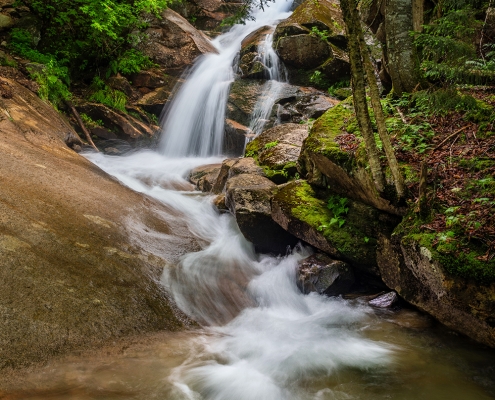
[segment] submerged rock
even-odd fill
[[[273,192],[276,186],[272,181],[260,175],[250,174],[241,174],[228,179],[226,187],[226,205],[230,211],[235,217],[240,230],[248,241],[254,244],[256,251],[264,253],[286,254],[288,246],[295,246],[299,240],[287,232],[271,219],[271,200],[273,196]]]
[[[399,299],[399,298],[396,292],[392,291],[378,296],[369,301],[368,304],[374,307],[379,308],[390,308],[394,306]]]
[[[348,292],[354,283],[354,273],[352,267],[345,262],[334,260],[324,254],[318,253],[305,259],[300,263],[298,271],[298,279],[297,283],[302,292],[306,294],[311,292],[315,292],[329,296],[336,296]]]

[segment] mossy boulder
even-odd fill
[[[277,42],[280,38],[288,36],[304,34],[309,34],[313,28],[317,31],[323,33],[328,37],[328,41],[342,48],[346,48],[345,26],[338,1],[322,0],[306,0],[296,8],[290,17],[278,24],[274,36],[274,42]]]
[[[328,191],[319,191],[310,186],[306,181],[298,180],[283,186],[275,195],[272,202],[272,218],[286,230],[295,236],[333,257],[345,261],[367,273],[378,276],[379,272],[376,260],[377,238],[379,234],[390,234],[398,221],[394,217],[359,202],[349,200],[345,202],[348,209],[346,215],[337,216],[328,206],[328,202],[331,195]]]
[[[311,69],[316,67],[332,56],[332,51],[328,43],[320,38],[320,37],[307,34],[303,34],[301,35],[284,36],[277,39],[276,50],[278,55],[285,64],[300,69]]]
[[[241,174],[230,178],[227,182],[225,203],[229,210],[234,215],[240,230],[247,240],[251,241],[258,252],[280,254],[285,255],[287,251],[287,247],[296,245],[298,240],[273,221],[271,217],[271,201],[276,185],[266,178],[260,175],[250,174]]]
[[[355,117],[351,97],[329,110],[315,121],[309,133],[308,138],[304,141],[298,163],[301,176],[306,178],[311,184],[327,188],[341,195],[364,203],[386,212],[398,215],[404,215],[405,209],[397,206],[387,199],[380,197],[376,189],[367,164],[367,157],[365,148],[360,136]],[[338,141],[339,137],[344,134],[352,134],[355,147],[353,151],[343,150]]]
[[[246,146],[246,156],[252,156],[263,169],[267,177],[278,184],[286,182],[297,174],[297,168],[296,163],[300,153],[302,144],[308,133],[308,129],[307,125],[288,123],[287,124],[279,125],[265,131]]]
[[[432,233],[414,234],[407,234],[407,224],[402,223],[391,237],[380,236],[379,241],[378,264],[384,283],[408,302],[428,313],[448,327],[472,338],[491,347],[495,347],[495,281],[487,279],[480,279],[484,274],[479,275],[479,268],[493,271],[495,267],[493,260],[489,262],[482,261],[474,257],[447,257],[432,245],[431,237]],[[471,270],[471,279],[467,275],[461,276],[453,270],[457,265],[465,271]]]

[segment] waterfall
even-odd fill
[[[324,380],[346,369],[363,370],[386,367],[392,361],[393,347],[384,343],[367,338],[361,333],[366,331],[372,313],[368,307],[336,298],[302,294],[296,286],[296,270],[299,261],[311,253],[301,246],[288,256],[279,258],[256,254],[251,244],[243,237],[232,215],[218,213],[209,197],[176,191],[173,187],[185,187],[188,171],[194,167],[220,161],[221,157],[211,158],[221,154],[226,103],[230,84],[234,78],[233,63],[244,37],[251,32],[286,16],[291,3],[281,0],[255,15],[256,20],[234,28],[214,41],[218,54],[203,55],[191,70],[184,84],[176,95],[164,118],[160,152],[143,151],[119,158],[95,154],[86,156],[128,186],[158,200],[171,210],[170,224],[185,223],[200,248],[182,257],[177,266],[165,268],[161,280],[180,308],[204,327],[198,334],[201,350],[195,345],[189,358],[167,378],[175,390],[172,398],[215,400],[275,400],[323,398],[326,389],[314,389],[307,383],[314,379]],[[251,130],[260,133],[277,96],[278,87],[283,84],[285,71],[278,63],[271,46],[271,36],[258,51],[270,78],[252,116]]]
[[[175,95],[162,120],[161,127],[161,139],[159,145],[159,152],[169,157],[175,157],[194,156],[203,157],[220,155],[222,151],[226,105],[228,99],[230,86],[235,77],[234,70],[234,60],[240,48],[242,40],[250,33],[263,26],[268,25],[273,26],[279,20],[289,16],[290,2],[282,0],[265,6],[265,12],[259,11],[255,13],[255,21],[249,21],[244,25],[236,25],[228,32],[215,39],[213,43],[219,54],[207,54],[200,57],[185,78],[185,82]],[[261,51],[263,62],[268,68],[270,79],[280,79],[281,75],[277,57],[271,46],[271,41],[266,43]],[[266,111],[260,110],[254,120],[258,121],[266,118]],[[259,127],[252,128],[259,131]]]

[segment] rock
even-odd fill
[[[13,97],[2,101],[2,110],[11,117],[0,119],[0,183],[1,187],[0,214],[0,368],[19,368],[83,349],[95,349],[120,338],[163,330],[177,330],[189,323],[170,303],[159,281],[164,266],[177,261],[179,255],[195,244],[187,239],[185,226],[175,226],[173,235],[166,221],[167,207],[127,188],[67,147],[64,141],[77,135],[60,114],[30,91],[12,80],[3,79],[13,88]]]
[[[131,98],[135,96],[134,91],[131,85],[128,80],[124,77],[119,75],[119,76],[110,77],[107,81],[108,86],[115,90],[118,90],[124,93],[127,97],[133,99]]]
[[[245,157],[247,158],[242,158],[237,160],[236,162],[232,164],[229,170],[228,177],[229,179],[238,175],[245,174],[264,176],[263,170],[259,167],[254,159],[250,157]]]
[[[368,302],[369,305],[373,307],[380,308],[392,308],[399,299],[399,298],[396,292],[392,291],[376,297]]]
[[[205,31],[212,30],[217,30],[220,28],[221,24],[224,19],[237,13],[245,5],[242,3],[233,1],[211,0],[192,0],[185,2],[177,2],[171,5],[172,8],[192,23],[198,29]]]
[[[251,130],[247,127],[235,121],[230,119],[225,119],[225,132],[223,146],[223,153],[232,156],[240,156],[243,154],[246,142],[251,135]]]
[[[342,223],[339,228],[339,218],[332,222],[335,216],[328,206],[328,201],[332,193],[327,191],[316,192],[307,182],[299,180],[291,182],[281,187],[272,199],[272,218],[283,228],[296,237],[306,242],[332,257],[349,263],[366,274],[379,277],[379,272],[376,257],[377,238],[380,233],[390,234],[398,222],[396,218],[358,202],[347,200],[346,205],[348,212],[340,217]]]
[[[219,195],[214,198],[213,203],[215,206],[220,212],[224,212],[228,211],[228,209],[225,202],[226,197],[225,194],[221,194]]]
[[[274,28],[270,26],[263,26],[250,34],[242,41],[241,45],[239,66],[242,78],[258,79],[269,78],[267,67],[261,63],[261,57],[259,50],[265,41],[268,35],[274,32]]]
[[[354,283],[354,274],[352,268],[347,264],[341,261],[336,261],[321,253],[318,253],[305,259],[300,263],[298,271],[298,286],[303,293],[307,294],[311,292],[315,292],[329,296],[336,296],[348,292]]]
[[[14,22],[13,18],[8,15],[4,14],[0,14],[0,30],[5,30],[14,26]]]
[[[478,282],[451,275],[446,272],[446,265],[442,265],[435,250],[430,249],[419,244],[416,240],[409,238],[403,238],[402,234],[396,233],[390,238],[384,235],[379,237],[378,263],[384,283],[390,288],[396,291],[403,299],[427,313],[448,327],[490,347],[495,347],[495,284]]]
[[[96,121],[101,120],[105,128],[116,134],[117,138],[131,142],[134,142],[139,139],[153,137],[158,127],[154,129],[128,114],[120,113],[101,104],[93,103],[86,103],[81,105],[76,106],[78,112],[83,113],[87,115]]]
[[[131,81],[133,86],[138,88],[145,87],[152,89],[154,89],[167,86],[167,87],[174,86],[176,83],[177,79],[166,74],[162,71],[156,69],[154,70],[145,70],[131,76]]]
[[[165,107],[171,99],[171,96],[176,85],[182,82],[179,78],[172,76],[167,76],[164,86],[155,89],[151,89],[148,87],[138,87],[138,90],[145,88],[147,89],[147,93],[141,98],[135,104],[147,112],[156,116],[160,117]]]
[[[214,185],[217,180],[222,164],[210,164],[208,165],[200,166],[193,169],[190,173],[189,177],[189,181],[195,185],[196,189],[205,192],[210,192]]]
[[[282,37],[278,40],[276,50],[279,57],[285,64],[296,68],[305,69],[311,69],[315,68],[332,56],[332,51],[327,42],[316,36],[305,34],[301,35],[297,35]]]
[[[148,28],[144,32],[146,39],[139,43],[137,48],[168,72],[174,75],[180,75],[185,67],[191,65],[199,55],[212,52],[216,53],[217,51],[206,36],[196,29],[184,18],[168,7],[162,14],[160,19],[152,15],[148,16],[150,20]]]
[[[296,245],[298,240],[284,230],[271,219],[271,207],[270,202],[275,188],[275,184],[266,178],[260,175],[246,174],[241,174],[228,179],[226,187],[226,205],[230,211],[235,217],[240,230],[247,240],[252,242],[257,252],[280,254],[285,255],[288,247]]]
[[[223,192],[225,188],[226,183],[229,176],[229,172],[232,165],[238,161],[238,159],[227,159],[222,162],[222,164],[217,179],[212,189],[212,193],[217,194],[219,194]]]
[[[279,125],[265,131],[255,139],[249,143],[246,149],[246,154],[255,157],[260,165],[264,167],[268,178],[279,184],[286,182],[297,173],[297,168],[296,163],[298,159],[303,141],[308,136],[308,129],[307,125],[287,123],[288,124]]]
[[[342,151],[337,139],[344,134],[351,134],[357,130],[357,124],[353,122],[354,112],[351,97],[338,105],[330,109],[318,119],[314,123],[306,140],[304,141],[298,163],[301,176],[306,178],[311,184],[323,187],[331,187],[333,191],[344,196],[364,203],[386,212],[397,215],[402,215],[406,212],[404,207],[377,195],[376,189],[369,170],[364,144],[359,137],[354,136],[355,151]]]
[[[343,49],[346,49],[345,26],[338,1],[324,0],[319,0],[316,2],[313,0],[306,0],[294,10],[290,17],[278,24],[274,36],[274,44],[280,37],[305,34],[309,34],[313,28],[322,33],[326,31],[325,35],[328,37],[329,42]]]
[[[313,118],[317,118],[330,108],[334,106],[338,101],[329,97],[325,93],[310,87],[300,87],[284,83],[278,83],[276,87],[276,91],[269,94],[274,97],[274,105],[270,114],[269,119],[264,128],[268,129],[275,125],[280,116],[283,122],[291,122],[298,123]],[[231,89],[227,106],[227,119],[236,122],[242,126],[249,126],[252,115],[254,111],[257,100],[263,93],[264,89],[264,81],[260,80],[245,79],[241,79],[234,82]],[[230,135],[234,138],[238,138],[242,140],[240,134],[238,136]],[[245,133],[249,136],[251,132]]]

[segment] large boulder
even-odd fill
[[[348,262],[363,272],[379,277],[379,272],[376,258],[378,234],[390,235],[397,223],[397,218],[361,203],[336,196],[326,191],[315,191],[307,182],[298,180],[281,187],[272,200],[272,219],[290,233],[334,258]],[[340,205],[348,210],[339,214],[336,210]]]
[[[224,19],[235,14],[245,5],[241,2],[217,0],[187,0],[189,1],[176,2],[170,5],[172,8],[188,20],[198,29],[206,31],[217,30],[220,28]]]
[[[298,239],[291,235],[271,219],[271,201],[276,185],[268,179],[260,175],[250,174],[241,174],[228,179],[226,187],[226,196],[225,203],[229,210],[235,217],[240,230],[248,241],[253,243],[257,252],[280,254],[285,255],[289,246],[296,246]]]
[[[273,45],[282,61],[287,65],[289,74],[289,81],[293,84],[304,86],[313,86],[324,89],[339,81],[350,79],[350,67],[347,52],[347,42],[345,36],[344,23],[338,2],[327,0],[307,0],[298,6],[290,17],[278,24],[274,34]]]
[[[364,203],[391,214],[404,215],[405,207],[397,205],[394,198],[388,199],[379,196],[376,189],[368,167],[366,151],[358,130],[351,97],[338,105],[330,109],[318,119],[314,123],[306,140],[304,141],[299,160],[299,169],[301,176],[306,178],[311,184],[322,187],[330,187],[332,191],[344,196]]]
[[[286,182],[297,174],[297,161],[299,157],[303,141],[308,136],[308,127],[304,124],[300,124],[286,123],[288,124],[279,125],[265,131],[246,146],[246,155],[255,158],[261,167],[262,166],[267,177],[278,184]]]
[[[161,67],[165,69],[167,73],[174,75],[180,75],[186,66],[190,66],[199,55],[217,51],[206,36],[195,28],[184,18],[174,11],[168,8],[162,14],[160,18],[151,15],[148,28],[143,32],[145,39],[136,47]]]
[[[446,270],[458,260],[443,261],[439,254],[426,242],[398,232],[391,237],[381,236],[379,242],[378,263],[383,280],[388,287],[394,290],[408,302],[431,315],[446,326],[490,347],[495,347],[495,283],[463,278],[455,275]],[[494,261],[490,263],[480,261],[484,268],[493,268]],[[462,268],[470,268],[466,261]]]
[[[194,185],[197,190],[204,192],[210,192],[217,180],[222,164],[208,164],[210,165],[199,166],[190,171],[189,180]]]
[[[186,227],[174,226],[175,236],[164,218],[168,211],[162,205],[127,188],[67,147],[64,142],[78,136],[60,114],[30,91],[12,80],[1,79],[2,86],[10,86],[12,96],[0,99],[3,112],[8,117],[0,120],[0,303],[0,368],[16,368],[43,361],[76,350],[93,348],[116,339],[151,331],[180,329],[187,320],[178,318],[158,280],[164,267],[196,243],[187,238]]]

